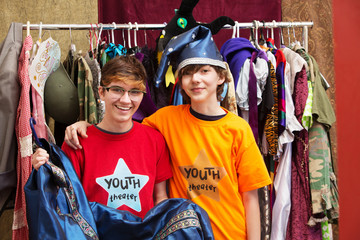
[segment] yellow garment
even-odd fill
[[[188,198],[206,210],[210,218],[215,239],[246,239],[245,213],[241,193],[265,186],[271,183],[267,170],[259,150],[255,142],[251,128],[245,120],[228,111],[225,117],[215,121],[206,121],[195,118],[190,112],[190,105],[181,105],[177,106],[168,106],[160,109],[150,117],[144,119],[143,123],[160,131],[166,140],[170,153],[173,176],[170,180],[170,198]]]

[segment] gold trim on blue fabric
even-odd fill
[[[56,212],[61,216],[67,216],[73,219],[79,226],[85,235],[89,236],[90,238],[95,240],[99,240],[99,239],[95,231],[79,212],[77,208],[75,192],[74,191],[71,183],[69,180],[69,186],[66,181],[65,175],[62,169],[61,169],[52,163],[48,162],[56,179],[56,181],[59,185],[64,191],[68,202],[71,209],[71,214],[62,214],[59,207],[57,205],[56,208]]]
[[[164,239],[169,235],[178,230],[187,228],[192,227],[197,227],[201,229],[201,227],[199,219],[195,211],[190,209],[189,209],[178,214],[169,220],[169,221],[165,226],[155,237],[156,240]]]

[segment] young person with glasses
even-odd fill
[[[144,67],[134,56],[121,56],[113,59],[104,65],[101,72],[101,82],[98,90],[101,100],[105,102],[105,113],[101,122],[88,128],[87,137],[79,139],[82,148],[75,150],[64,143],[62,148],[72,162],[75,170],[82,184],[89,201],[95,201],[114,208],[128,211],[142,218],[155,205],[168,198],[166,190],[166,180],[172,176],[169,160],[169,153],[163,137],[158,131],[132,120],[132,116],[138,108],[145,93],[146,85],[146,73]],[[48,153],[43,149],[39,148],[32,156],[32,164],[37,171],[49,158]]]
[[[172,39],[165,48],[155,79],[157,84],[164,80],[164,76],[171,61],[176,61],[178,80],[182,95],[188,104],[164,107],[158,110],[152,115],[144,119],[143,123],[156,129],[162,133],[169,147],[173,176],[169,181],[169,193],[171,198],[186,198],[190,199],[204,209],[209,215],[215,239],[261,239],[259,202],[257,193],[258,189],[270,184],[271,180],[249,124],[243,119],[220,106],[221,96],[225,85],[230,83],[230,73],[213,40],[210,30],[202,26],[198,26]],[[77,138],[77,134],[86,137],[87,122],[79,122],[74,124],[66,130],[65,141],[74,148],[81,147]]]

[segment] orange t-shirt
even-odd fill
[[[245,212],[241,193],[259,188],[268,185],[271,181],[262,157],[256,144],[250,127],[246,121],[232,113],[228,111],[225,117],[215,121],[204,121],[193,116],[190,112],[190,105],[167,106],[160,109],[150,117],[144,119],[143,123],[160,131],[164,136],[170,151],[171,163],[173,176],[170,180],[170,198],[185,198],[190,199],[204,209],[208,213],[214,233],[215,239],[246,239]]]

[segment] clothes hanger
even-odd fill
[[[138,46],[137,39],[138,25],[136,21],[135,24],[135,29],[133,30],[134,32],[134,43],[135,53],[141,52],[140,51],[140,47]]]
[[[89,43],[89,50],[88,52],[90,53],[90,57],[93,57],[94,56],[93,49],[93,45],[92,40],[93,42],[92,33],[92,25],[90,22],[91,27],[88,32],[87,34],[87,38]]]
[[[98,35],[95,28],[93,27],[91,23],[90,22],[91,29],[89,30],[90,40],[90,49],[89,54],[91,58],[95,59],[97,56],[97,46],[96,44],[94,48],[94,42],[95,40],[95,45],[98,41]],[[97,27],[97,24],[96,25]]]
[[[293,32],[294,42],[297,42],[295,31],[295,29],[293,23],[292,24],[292,30]]]
[[[236,29],[237,33],[235,34],[237,34],[237,38],[241,37],[240,36],[240,25],[241,24],[237,23],[237,28]]]
[[[253,44],[254,40],[254,29],[252,26],[250,29],[250,33],[249,40],[254,46],[254,42]]]
[[[124,44],[123,45],[125,49],[126,46],[126,41],[124,33],[124,29],[122,29],[122,36]]]
[[[132,28],[132,26],[131,22],[127,23],[129,24],[128,33],[127,31],[128,35],[128,47],[130,50],[131,46],[131,36],[130,32]]]
[[[135,44],[133,48],[131,45],[131,37],[130,32],[133,28],[133,26],[129,21],[128,37],[129,47],[127,49],[127,54],[129,55],[133,55],[139,52],[139,47],[137,46],[136,35],[136,30],[137,32],[136,27],[138,30],[137,24],[137,22],[135,26],[136,26],[133,31],[134,31],[134,44]]]
[[[271,48],[276,49],[274,37],[274,29],[275,27],[276,29],[277,25],[275,20],[272,21],[272,26],[270,26],[271,32],[271,37],[267,37],[266,42],[268,47]]]
[[[51,38],[51,31],[49,30],[45,30],[42,35],[41,38],[42,39],[44,39],[44,35],[48,32],[49,34],[49,38]]]
[[[255,27],[254,30],[255,31],[254,44],[257,49],[261,49],[258,43],[258,34],[259,22],[256,20],[253,21]]]
[[[238,23],[236,20],[235,23],[233,27],[232,26],[233,30],[232,28],[233,32],[232,33],[232,38],[235,38],[235,34],[237,33],[237,29]]]
[[[288,46],[289,48],[291,44],[290,33],[290,29],[289,31],[290,27],[290,26],[287,27],[288,41]]]
[[[35,130],[34,125],[36,125],[36,122],[34,118],[32,117],[31,116],[29,120],[30,122],[30,126],[32,131],[33,137],[35,142],[38,147],[44,148],[43,144],[40,141],[37,135]]]
[[[100,23],[100,31],[99,29],[98,39],[96,45],[98,47],[100,43],[102,31],[103,31],[103,25],[104,24]]]
[[[97,38],[95,52],[97,53],[95,53],[98,58],[98,60],[101,56],[101,50],[104,43],[103,38],[102,40],[101,36],[103,29],[103,25],[104,24],[100,23],[100,30],[98,25],[96,22],[96,28],[98,32],[97,33]]]
[[[107,31],[108,39],[107,37],[108,43],[111,43],[112,40],[110,35],[110,31],[108,29]]]
[[[50,28],[49,30],[42,31],[42,22],[40,22],[39,29],[39,41],[40,39],[39,43],[42,42],[42,38],[43,40],[45,35],[48,31],[49,35],[48,39],[53,37],[51,36],[51,32]]]
[[[39,27],[39,33],[38,40],[34,43],[36,44],[33,44],[32,54],[30,60],[30,65],[32,61],[35,57],[37,53],[38,47],[39,47],[41,42],[42,42],[42,22],[40,22]]]
[[[264,36],[263,31],[265,28],[265,22],[263,19],[262,24],[263,22],[263,26],[264,27],[260,28],[260,34],[259,45],[265,46],[266,48],[266,41]]]
[[[280,36],[280,48],[283,48],[284,44],[284,40],[282,31],[282,27],[279,28]]]
[[[138,46],[137,41],[137,36],[138,26],[137,22],[135,22],[134,37],[134,44],[136,48]]]
[[[27,21],[27,36],[30,36],[30,21]]]
[[[69,28],[70,42],[70,49],[72,52],[73,53],[77,52],[76,51],[76,47],[74,43],[73,42],[71,30],[71,26],[69,23]]]
[[[296,46],[302,47],[300,42],[296,39],[295,29],[293,23],[291,24],[292,26],[292,28],[294,40],[292,44],[291,45],[292,48]]]
[[[38,40],[41,44],[42,38],[42,22],[40,22],[39,27],[39,38]]]
[[[144,38],[145,46],[147,46],[147,36],[146,29],[144,29]]]
[[[111,29],[111,38],[112,36],[111,41],[114,45],[115,43],[114,30],[116,29],[116,25],[115,22],[113,22],[111,23],[115,26],[113,27],[115,28]]]

